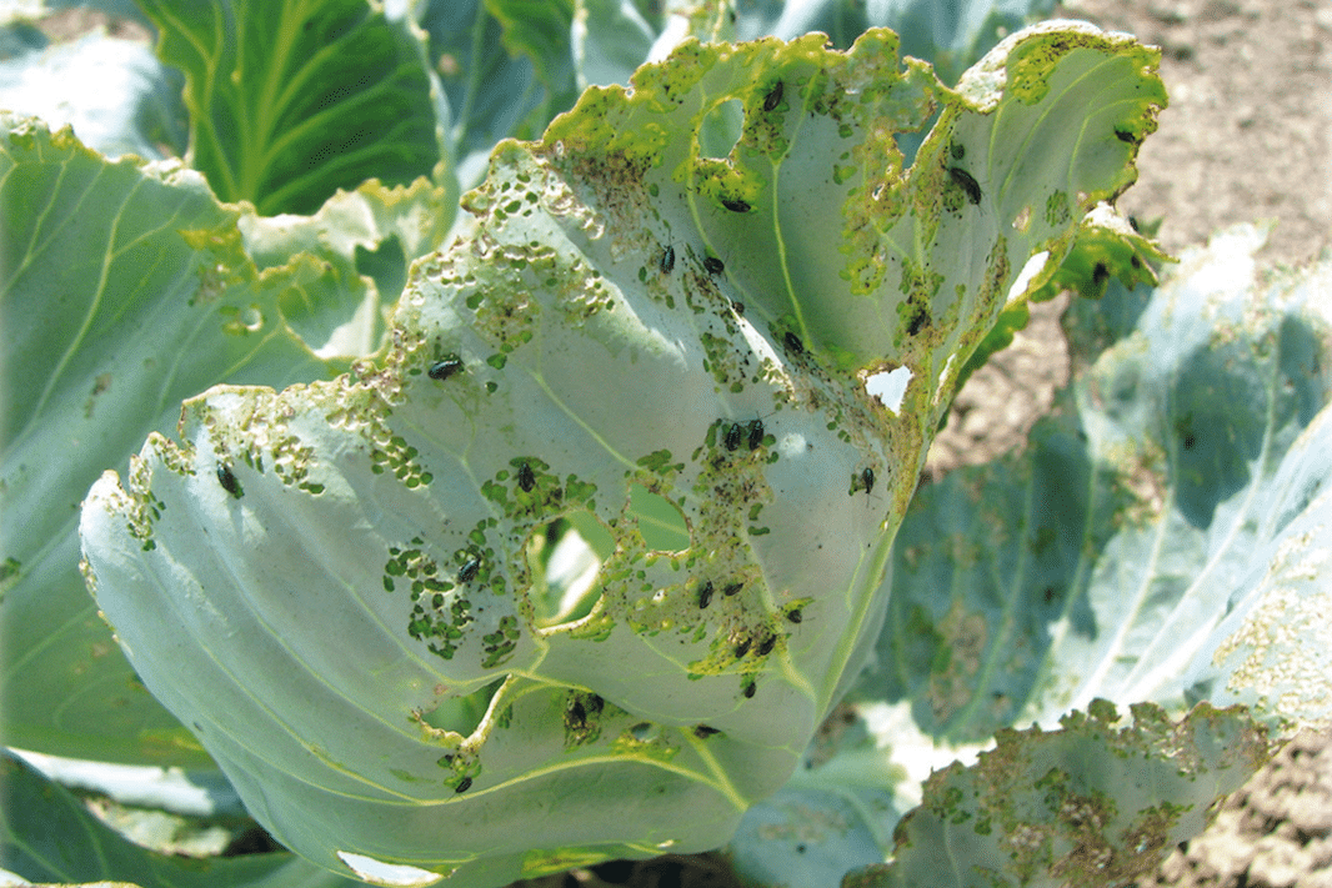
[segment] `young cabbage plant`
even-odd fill
[[[665,61],[640,68],[629,88],[591,89],[535,143],[501,142],[484,184],[463,198],[475,224],[447,250],[417,261],[394,316],[390,353],[334,380],[274,390],[221,385],[184,404],[180,443],[152,435],[123,480],[107,472],[87,496],[80,525],[88,584],[143,682],[199,737],[259,821],[289,848],[331,870],[385,882],[491,886],[602,859],[706,850],[725,843],[750,805],[779,789],[873,645],[884,615],[890,549],[930,441],[972,356],[1005,310],[1050,279],[1092,210],[1130,185],[1137,148],[1165,101],[1153,51],[1125,37],[1065,23],[1033,27],[1006,40],[949,90],[918,60],[899,62],[895,35],[872,29],[844,53],[827,49],[822,35],[730,45],[686,42]],[[908,168],[896,138],[934,125]],[[1136,249],[1130,229],[1105,222],[1097,235]],[[886,403],[869,390],[888,375],[906,386]]]

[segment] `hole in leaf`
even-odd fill
[[[370,857],[346,851],[338,850],[337,855],[348,868],[361,880],[372,884],[402,888],[412,888],[434,884],[444,878],[442,875],[409,865],[390,864]]]
[[[1043,251],[1033,255],[1026,263],[1011,287],[1006,299],[1010,302],[1023,294],[1036,276],[1045,268],[1046,263],[1050,256],[1049,251]]]
[[[692,542],[684,516],[677,506],[666,498],[651,492],[640,485],[635,484],[630,487],[630,511],[636,520],[648,549],[660,551],[679,551],[688,548]]]
[[[396,301],[405,284],[407,262],[403,248],[397,236],[392,234],[386,238],[372,251],[359,244],[354,247],[355,266],[358,273],[372,278],[383,301],[390,304]]]
[[[614,537],[589,510],[574,511],[539,528],[529,540],[527,556],[532,579],[531,599],[536,611],[535,620],[537,625],[544,628],[580,619],[589,613],[599,597],[596,581],[600,566],[615,549]]]
[[[469,695],[442,698],[433,710],[422,714],[421,719],[427,725],[442,730],[455,732],[465,737],[471,735],[482,721],[493,699],[507,678],[501,677]]]
[[[736,99],[732,99],[715,106],[705,116],[700,125],[699,138],[700,154],[705,157],[722,159],[728,157],[735,144],[741,137],[744,117],[742,103]]]
[[[913,375],[909,368],[902,366],[890,371],[884,371],[873,374],[866,379],[865,386],[868,393],[879,400],[887,409],[895,413],[899,412],[909,382]]]

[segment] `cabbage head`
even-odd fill
[[[331,870],[399,884],[451,876],[450,885],[491,886],[604,859],[707,850],[724,844],[749,806],[780,788],[873,645],[884,613],[890,548],[931,440],[971,359],[1003,314],[1048,280],[1083,233],[1130,256],[1134,234],[1103,207],[1134,180],[1133,159],[1164,101],[1154,49],[1067,22],[1014,34],[949,90],[917,59],[899,63],[895,35],[873,29],[845,53],[827,49],[823,35],[731,45],[687,42],[624,87],[592,88],[536,142],[498,145],[485,183],[462,199],[474,222],[447,249],[417,261],[393,319],[391,347],[340,378],[284,390],[220,385],[185,403],[178,442],[151,436],[123,480],[108,471],[88,494],[80,523],[88,585],[142,680],[195,734],[238,789],[251,813],[286,846]]]

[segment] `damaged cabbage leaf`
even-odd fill
[[[1244,719],[1289,735],[1301,727],[1325,728],[1332,720],[1332,609],[1324,570],[1332,541],[1332,338],[1332,262],[1325,258],[1305,270],[1259,270],[1253,258],[1266,233],[1246,224],[1217,234],[1205,248],[1189,249],[1156,290],[1115,288],[1099,303],[1075,301],[1065,319],[1077,377],[1056,399],[1056,410],[1033,427],[1024,451],[983,466],[959,468],[917,494],[897,534],[889,610],[873,668],[863,673],[842,709],[841,733],[826,737],[787,786],[749,811],[729,849],[738,871],[757,883],[802,871],[808,884],[835,883],[850,865],[873,863],[894,853],[889,838],[926,770],[964,753],[951,744],[982,742],[1016,724],[1054,725],[1071,709],[1094,709],[1098,697],[1122,705],[1149,702],[1177,717],[1199,699],[1214,707],[1248,706]],[[918,829],[909,870],[948,856],[959,873],[990,865],[985,848],[974,856],[950,836],[947,851]],[[1121,863],[1142,863],[1128,832],[1100,850]],[[1179,791],[1162,783],[1157,806],[1179,803]],[[1012,842],[1022,828],[1045,828],[1025,819],[1006,828]],[[1198,810],[1212,799],[1190,791]]]
[[[1046,723],[1098,696],[1120,702],[1151,701],[1176,708],[1204,699],[1220,706],[1247,702],[1266,720],[1321,726],[1332,720],[1329,674],[1327,593],[1317,585],[1328,537],[1332,383],[1327,262],[1297,274],[1258,276],[1253,257],[1266,235],[1242,225],[1189,252],[1131,320],[1128,293],[1085,307],[1072,329],[1074,359],[1088,367],[1032,432],[1028,452],[987,466],[961,469],[919,494],[898,538],[888,627],[878,643],[878,667],[861,681],[864,699],[910,700],[917,722],[927,733],[957,741],[982,740],[1003,724]]]
[[[849,875],[842,884],[858,888],[1024,886],[1096,886],[1128,884],[1154,873],[1164,852],[1202,831],[1212,801],[1238,789],[1273,753],[1265,730],[1251,720],[1242,707],[1220,710],[1203,703],[1176,724],[1155,704],[1131,706],[1132,721],[1121,721],[1113,704],[1096,699],[1086,711],[1065,715],[1056,731],[1003,729],[994,748],[968,768],[956,762],[928,778],[923,804],[904,817],[896,831],[895,860]]]
[[[448,250],[416,263],[394,319],[390,354],[337,380],[284,390],[220,386],[185,404],[181,445],[153,435],[123,481],[107,472],[88,495],[81,524],[89,585],[139,674],[220,763],[255,816],[287,846],[330,869],[371,879],[489,886],[603,859],[712,849],[729,837],[746,808],[782,785],[878,633],[891,542],[960,369],[1009,301],[1011,287],[1032,254],[1064,255],[1086,211],[1129,185],[1137,146],[1164,100],[1153,50],[1088,27],[1041,27],[1010,37],[952,93],[915,59],[899,68],[893,34],[871,30],[846,54],[826,50],[822,35],[737,45],[685,43],[664,63],[640,68],[631,88],[592,89],[536,143],[502,142],[485,185],[464,197],[476,227]],[[891,410],[866,390],[869,375],[906,367],[912,378]],[[894,138],[922,127],[941,112],[908,172]]]

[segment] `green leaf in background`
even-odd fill
[[[82,801],[62,787],[47,780],[27,764],[7,753],[0,754],[0,784],[6,789],[0,796],[0,871],[7,871],[30,883],[113,883],[153,888],[349,888],[357,883],[332,875],[286,852],[199,860],[155,853],[133,844],[90,813]]]
[[[1127,185],[1134,152],[1114,130],[1149,130],[1162,97],[1151,49],[1086,27],[1030,29],[1005,42],[958,94],[943,89],[918,60],[899,67],[892,33],[869,31],[846,54],[829,51],[822,35],[738,45],[686,43],[665,63],[640,68],[631,88],[592,89],[536,143],[501,142],[485,185],[463,198],[476,227],[444,252],[416,263],[393,322],[392,351],[337,380],[285,390],[222,386],[186,403],[181,445],[153,434],[123,480],[108,472],[88,495],[82,527],[90,586],[147,685],[202,739],[256,817],[288,847],[335,871],[365,873],[365,858],[407,868],[422,883],[449,873],[458,885],[493,885],[602,859],[715,848],[749,805],[783,783],[877,632],[890,544],[960,366],[1015,294],[1009,291],[1033,252],[1065,253],[1085,212]],[[551,530],[582,518],[611,541],[589,586],[549,582]],[[914,377],[892,411],[865,390],[868,375],[904,365]],[[910,172],[892,136],[923,127],[943,107]]]
[[[224,202],[249,200],[263,216],[287,212],[313,213],[339,188],[350,189],[373,177],[389,185],[405,185],[422,176],[443,176],[442,120],[421,37],[408,20],[390,20],[363,0],[228,0],[212,3],[142,0],[142,6],[160,30],[159,57],[185,71],[191,136],[189,158]]]
[[[52,43],[32,26],[0,25],[0,43],[8,36],[11,46],[18,34],[25,33],[34,38],[9,52],[0,51],[0,107],[20,115],[42,118],[52,130],[71,125],[84,144],[111,157],[132,153],[151,160],[183,152],[186,144],[185,115],[180,94],[184,78],[155,58],[150,48],[142,42],[109,36],[101,29],[66,43]]]
[[[292,283],[279,295],[279,306],[289,326],[323,358],[358,358],[377,351],[383,343],[386,319],[402,290],[410,263],[440,247],[457,213],[456,193],[422,178],[408,186],[389,188],[372,179],[351,191],[339,191],[311,216],[262,217],[246,211],[239,222],[246,249],[261,270],[303,263],[310,282],[297,281],[292,267]]]
[[[0,115],[0,375],[5,382],[0,459],[4,493],[0,619],[4,632],[1,729],[8,745],[69,756],[132,762],[206,763],[195,741],[140,686],[91,602],[78,572],[77,516],[79,504],[103,467],[119,465],[150,430],[175,428],[181,400],[221,380],[279,385],[325,377],[341,367],[318,360],[285,323],[279,303],[294,291],[318,291],[317,302],[332,311],[345,298],[304,255],[260,274],[243,248],[238,209],[220,206],[197,174],[174,167],[146,167],[129,159],[111,163],[64,132]]]
[[[865,695],[909,700],[924,731],[958,740],[983,738],[1004,724],[1048,720],[1093,698],[1181,705],[1193,693],[1183,675],[1189,662],[1210,659],[1220,641],[1212,632],[1238,603],[1254,601],[1254,584],[1275,554],[1300,538],[1295,519],[1326,521],[1329,505],[1316,494],[1332,473],[1331,451],[1316,445],[1327,433],[1310,425],[1332,398],[1332,366],[1322,271],[1287,285],[1256,282],[1251,255],[1262,237],[1248,228],[1217,236],[1211,248],[1187,256],[1138,317],[1133,331],[1103,352],[1061,401],[1063,413],[1037,424],[1027,454],[990,466],[962,469],[921,492],[899,536],[889,630],[881,641],[879,670],[862,684]],[[1332,717],[1332,704],[1307,698],[1304,706],[1269,698],[1271,717],[1316,720]],[[1114,305],[1092,303],[1076,308],[1078,318],[1115,315]],[[1325,618],[1307,626],[1315,634],[1330,630]]]
[[[1238,789],[1274,752],[1264,729],[1250,719],[1242,706],[1219,711],[1203,703],[1176,724],[1157,705],[1132,705],[1132,723],[1122,723],[1113,705],[1098,699],[1086,711],[1065,715],[1056,731],[1003,729],[996,745],[969,768],[957,763],[931,775],[926,784],[924,802],[899,823],[893,862],[847,877],[845,888],[998,888],[1006,886],[1090,888],[1126,884],[1152,874],[1167,851],[1203,830],[1212,801]]]
[[[505,138],[537,139],[554,116],[571,108],[578,96],[569,44],[572,13],[569,3],[537,0],[430,0],[422,5],[419,24],[429,35],[428,53],[448,100],[451,118],[450,142],[457,165],[457,179],[469,188],[483,180],[488,158],[496,143]]]
[[[833,47],[847,49],[868,28],[888,28],[901,36],[900,53],[930,62],[940,80],[949,85],[1005,36],[1049,15],[1056,4],[1051,0],[897,0],[870,4],[859,0],[771,0],[709,4],[670,0],[661,4],[627,0],[576,0],[573,46],[579,85],[625,83],[641,62],[658,58],[686,36],[707,40],[747,41],[769,36],[788,41],[814,31],[827,34]]]

